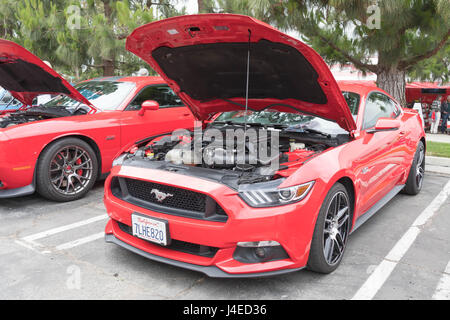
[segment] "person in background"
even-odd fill
[[[45,95],[41,95],[36,98],[36,105],[41,105],[47,102],[52,99],[52,96],[49,94],[43,94]],[[51,68],[52,68],[51,64],[47,61],[44,61],[45,64]]]
[[[434,117],[432,117],[432,121],[431,132],[433,134],[437,134],[438,132],[438,128],[440,123],[441,113],[441,96],[438,96],[436,100],[434,100],[431,106],[431,111],[434,115]]]
[[[447,99],[442,102],[441,109],[441,114],[442,122],[441,129],[441,133],[445,134],[447,131],[447,122],[449,117],[450,111],[450,96],[447,96]]]

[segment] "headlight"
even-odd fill
[[[287,188],[279,189],[278,187],[285,180],[283,179],[273,181],[240,186],[239,194],[246,203],[253,207],[269,207],[286,205],[300,201],[306,197],[314,185],[314,181],[299,185]]]
[[[123,162],[128,155],[128,153],[124,153],[122,154],[116,158],[114,160],[112,164],[112,167],[119,166],[117,165],[122,165],[123,163]]]

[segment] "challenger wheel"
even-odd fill
[[[350,230],[351,220],[351,206],[348,193],[345,187],[341,184],[337,182],[329,191],[321,208],[317,219],[312,241],[308,263],[308,268],[313,271],[321,273],[331,273],[339,266],[345,251]]]
[[[425,172],[425,147],[422,141],[420,141],[416,151],[415,155],[408,177],[405,187],[402,191],[403,193],[411,195],[417,195],[422,189]]]
[[[75,138],[68,138],[56,142],[45,149],[40,158],[37,169],[37,191],[43,196],[51,200],[63,202],[76,200],[84,196],[93,186],[97,178],[98,172],[98,161],[95,153],[91,146],[82,140]]]

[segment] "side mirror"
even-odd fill
[[[159,103],[155,101],[151,100],[147,100],[142,103],[141,108],[138,114],[138,115],[143,116],[146,111],[154,111],[159,109]]]
[[[367,132],[372,134],[377,132],[390,131],[395,131],[399,129],[401,125],[401,123],[398,119],[386,118],[379,118],[374,128],[368,129]]]

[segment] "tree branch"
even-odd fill
[[[116,39],[118,40],[122,40],[127,38],[129,34],[118,34],[117,36],[116,34]]]
[[[398,66],[402,69],[407,69],[412,66],[423,60],[430,58],[438,53],[444,46],[449,39],[450,35],[450,30],[448,30],[446,34],[441,41],[437,44],[435,48],[424,53],[425,54],[418,55],[409,59],[401,61]]]
[[[340,53],[346,59],[360,69],[370,71],[377,74],[378,68],[376,65],[368,64],[364,63],[357,59],[351,56],[346,52],[340,48],[329,39],[317,33],[318,37],[336,51]]]
[[[86,67],[97,68],[102,68],[106,65],[103,64],[99,65],[85,64],[84,65],[88,66]]]

